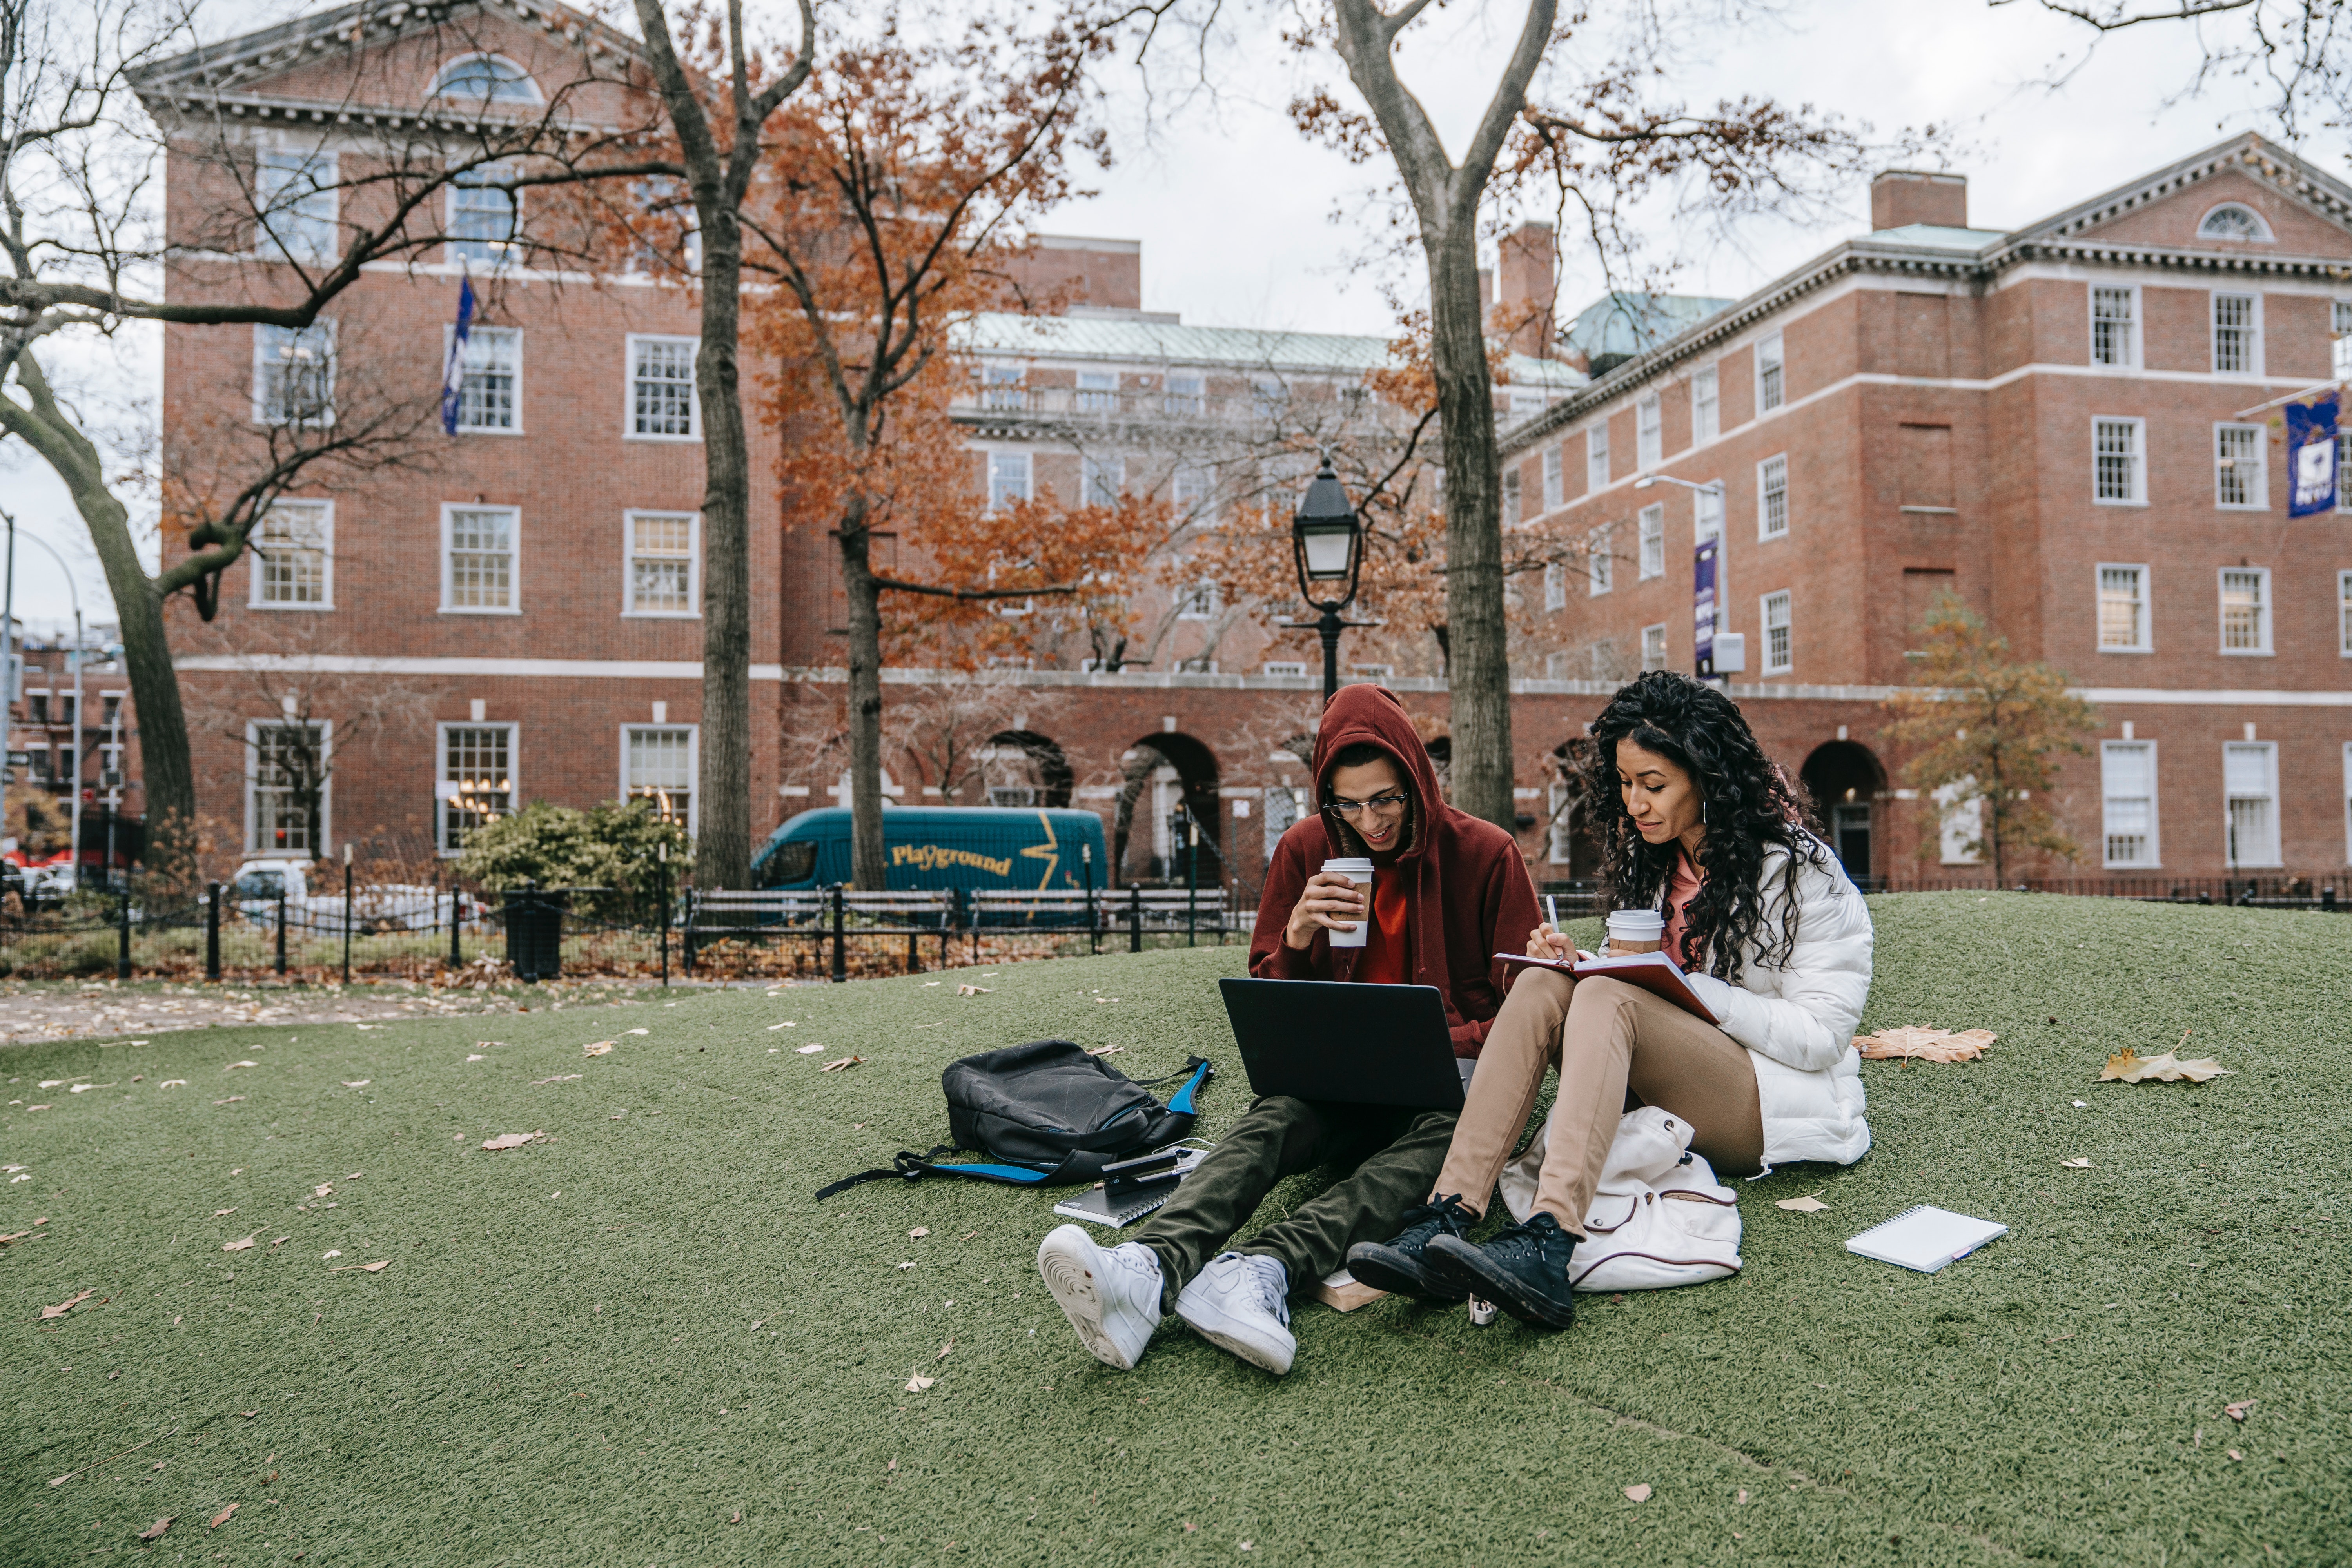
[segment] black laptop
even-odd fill
[[[1220,986],[1252,1089],[1256,1095],[1459,1111],[1467,1076],[1457,1068],[1441,992],[1431,986],[1265,979],[1221,979]]]

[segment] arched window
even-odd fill
[[[2208,239],[2267,242],[2273,238],[2271,229],[2260,216],[2242,205],[2230,203],[2216,206],[2202,217],[2197,232],[2199,237]]]
[[[480,54],[460,58],[445,67],[435,83],[434,96],[506,101],[538,102],[541,95],[531,77],[519,65],[502,57]]]

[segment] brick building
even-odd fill
[[[72,798],[78,788],[82,801],[84,852],[93,868],[105,858],[105,818],[114,813],[136,817],[142,815],[135,720],[126,672],[110,626],[90,627],[79,649],[70,637],[26,637],[19,624],[9,653],[19,668],[16,700],[7,707],[0,730],[12,761],[6,765],[5,821],[0,824],[0,852],[13,850],[26,861],[40,861],[64,853],[68,845]],[[76,661],[79,662],[80,710],[76,708]]]
[[[2103,726],[2092,758],[2067,770],[2061,807],[2091,871],[2192,876],[2271,868],[2331,873],[2352,857],[2352,536],[2343,512],[2291,520],[2274,403],[2346,373],[2334,342],[2352,325],[2352,189],[2254,136],[2233,140],[2012,232],[1969,227],[1966,182],[1958,175],[1888,173],[1873,184],[1874,228],[1627,360],[1504,440],[1531,520],[1597,543],[1590,569],[1551,591],[1552,671],[1614,679],[1632,666],[1690,668],[1695,655],[1693,561],[1700,539],[1720,541],[1719,629],[1745,635],[1748,668],[1731,686],[1775,751],[1811,784],[1853,870],[1909,878],[1959,858],[1930,804],[1894,786],[1872,735],[1931,598],[1948,588],[1979,609],[2021,657],[2052,661],[2098,705]]]

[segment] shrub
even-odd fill
[[[692,850],[682,826],[657,815],[649,801],[640,799],[621,805],[603,805],[585,811],[539,802],[469,832],[457,863],[458,873],[488,889],[499,890],[530,882],[541,887],[593,887],[610,891],[574,899],[574,907],[583,912],[617,916],[656,895],[658,886],[658,850],[667,845],[672,888],[687,868]]]

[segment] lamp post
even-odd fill
[[[1676,486],[1718,500],[1715,536],[1696,540],[1694,555],[1694,668],[1698,679],[1711,682],[1726,681],[1729,674],[1744,670],[1744,636],[1718,631],[1727,599],[1723,557],[1725,538],[1719,504],[1727,490],[1721,479],[1700,483],[1654,473],[1637,479],[1633,488],[1645,490],[1662,483]]]
[[[1357,595],[1361,561],[1361,523],[1326,454],[1295,516],[1293,528],[1295,562],[1302,595],[1320,615],[1315,625],[1321,639],[1324,658],[1324,688],[1327,703],[1338,689],[1338,649],[1340,632],[1351,624],[1341,614]],[[1336,598],[1318,599],[1318,584],[1327,595],[1344,583],[1346,590]]]

